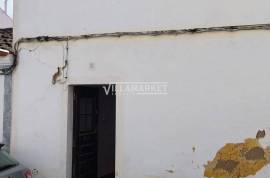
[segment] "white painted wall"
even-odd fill
[[[242,142],[245,138],[254,137],[259,128],[269,129],[270,105],[270,80],[269,59],[270,33],[265,31],[252,32],[218,33],[195,35],[153,37],[111,38],[70,42],[68,80],[66,84],[51,85],[51,80],[58,67],[63,65],[63,50],[65,43],[28,44],[21,47],[19,64],[13,76],[13,100],[12,141],[11,146],[12,154],[25,165],[39,170],[38,178],[70,178],[71,150],[71,113],[68,101],[72,95],[68,92],[73,84],[101,84],[116,81],[132,81],[169,82],[169,94],[164,96],[117,96],[117,178],[203,178],[204,165],[215,156],[218,149],[228,142]],[[84,34],[123,31],[139,31],[250,24],[268,23],[270,18],[269,1],[237,0],[218,1],[214,0],[199,1],[193,0],[169,0],[165,1],[149,0],[128,1],[124,0],[83,0],[79,2],[71,0],[60,1],[46,0],[15,0],[14,5],[15,38],[45,35],[79,35]],[[254,177],[263,178],[270,174],[270,168],[266,167]],[[90,63],[95,63],[95,69],[90,68]],[[174,170],[173,175],[165,170]],[[191,151],[195,146],[196,152]]]
[[[0,8],[0,28],[11,28],[13,25],[12,19]]]
[[[265,23],[269,23],[270,17],[270,13],[268,8],[269,4],[269,0],[262,0],[258,1],[250,0],[228,0],[224,1],[210,0],[199,1],[195,0],[168,0],[164,1],[160,0],[135,0],[82,0],[78,2],[73,0],[47,0],[45,3],[44,0],[14,0],[14,16],[15,28],[17,37],[26,36],[51,35],[61,35],[65,34],[72,35],[76,34],[109,32],[120,31],[135,31],[150,30],[173,29],[191,27],[202,27],[245,24]]]
[[[66,84],[51,85],[51,78],[57,67],[63,65],[63,48],[66,43],[27,44],[22,46],[19,64],[13,76],[13,111],[12,154],[25,165],[40,170],[36,178],[70,178],[70,147],[70,134],[71,128],[68,107],[68,85],[79,84],[101,84],[116,81],[142,81],[169,82],[169,94],[162,96],[117,96],[117,178],[192,178],[203,178],[204,166],[208,160],[212,160],[217,152],[224,144],[241,142],[246,138],[255,137],[257,130],[261,128],[269,129],[270,105],[270,80],[269,59],[270,33],[265,31],[218,33],[194,35],[151,37],[132,37],[99,39],[70,42],[68,80]],[[270,174],[270,169],[268,165],[253,178],[264,178]],[[96,64],[94,69],[89,67],[90,62]],[[173,175],[165,170],[174,170]],[[194,146],[196,151],[191,151]]]

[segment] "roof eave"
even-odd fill
[[[0,48],[0,56],[3,57],[4,57],[10,54],[11,53],[7,50],[3,49]]]

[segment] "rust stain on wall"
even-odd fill
[[[270,147],[264,148],[260,145],[259,139],[265,137],[265,131],[261,131],[259,130],[255,138],[250,138],[246,139],[243,143],[235,143],[237,144],[229,143],[227,144],[218,151],[215,157],[211,162],[210,160],[206,166],[205,164],[205,169],[204,176],[210,178],[233,178],[246,177],[252,175],[254,175],[266,165],[270,164]]]

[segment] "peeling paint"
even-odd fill
[[[265,131],[261,131],[259,130],[255,138],[249,138],[244,141],[244,143],[228,143],[218,151],[215,157],[211,162],[210,160],[206,166],[205,164],[205,169],[204,176],[210,178],[233,178],[246,177],[252,175],[256,175],[257,172],[270,163],[270,147],[263,148],[258,139],[265,137]]]
[[[254,147],[245,154],[245,158],[248,160],[264,160],[265,158],[265,153],[263,149],[264,148],[258,147]]]
[[[230,173],[236,168],[239,163],[239,161],[231,160],[218,160],[216,165],[214,169],[216,170],[219,169],[223,169]]]

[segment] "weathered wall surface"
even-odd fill
[[[31,44],[23,45],[20,54],[19,65],[14,73],[13,88],[13,111],[12,154],[25,165],[40,171],[36,178],[70,178],[70,139],[71,127],[68,115],[68,85],[79,84],[101,84],[117,81],[168,82],[169,88],[169,95],[145,96],[117,96],[117,178],[202,178],[206,170],[204,165],[211,164],[214,172],[208,171],[206,175],[215,174],[215,170],[221,170],[220,176],[230,174],[241,174],[233,170],[239,165],[246,165],[234,163],[240,159],[240,153],[245,154],[247,159],[253,158],[249,151],[256,147],[260,150],[260,154],[257,158],[261,159],[261,168],[252,169],[255,178],[264,178],[270,174],[267,148],[270,144],[266,139],[261,146],[255,138],[258,130],[263,128],[269,136],[270,98],[270,80],[269,59],[270,33],[265,31],[217,33],[208,33],[196,35],[167,36],[157,37],[131,37],[84,40],[69,43],[69,55],[68,80],[66,84],[60,84],[52,85],[52,77],[57,68],[64,65],[63,59],[66,43],[55,43]],[[224,145],[228,143],[239,145],[235,149],[238,153],[230,153]],[[214,163],[217,152],[226,154],[218,164]],[[245,144],[244,141],[249,138],[252,144]]]
[[[57,66],[62,65],[62,57],[63,49],[61,45],[50,44],[36,49],[31,52],[28,50],[39,46],[36,45],[23,47],[25,48],[21,50],[20,55],[19,66],[13,74],[13,94],[12,107],[13,111],[12,116],[12,128],[11,153],[24,164],[33,169],[38,169],[39,173],[37,177],[44,178],[54,177],[57,178],[66,178],[67,137],[67,101],[64,99],[67,94],[67,89],[62,85],[58,85],[52,86],[52,76],[55,71]]]
[[[65,43],[28,44],[22,46],[19,56],[19,65],[14,73],[13,90],[12,153],[24,164],[39,171],[37,178],[70,178],[71,148],[71,107],[67,101],[71,96],[68,85],[81,84],[102,84],[115,81],[140,82],[169,82],[169,94],[161,96],[117,96],[117,178],[200,178],[204,175],[219,178],[245,175],[238,171],[240,166],[247,166],[241,158],[250,158],[250,150],[260,150],[259,159],[250,163],[260,163],[259,167],[247,169],[258,178],[264,178],[270,174],[268,148],[270,144],[266,141],[263,148],[255,137],[259,129],[269,130],[270,103],[269,60],[270,33],[266,31],[252,32],[218,33],[209,34],[153,37],[139,37],[107,38],[70,42],[68,76],[68,81],[64,84],[52,85],[52,77],[57,68],[64,65],[65,52]],[[131,1],[123,0],[104,1],[100,0],[83,0],[79,2],[70,0],[60,1],[46,0],[16,0],[14,4],[15,38],[45,35],[79,35],[83,34],[124,31],[145,31],[248,24],[270,23],[269,1],[265,0],[259,2],[251,0],[227,1],[206,0],[201,2],[193,0],[170,0],[166,1],[146,0]],[[221,158],[220,153],[226,155]]]

